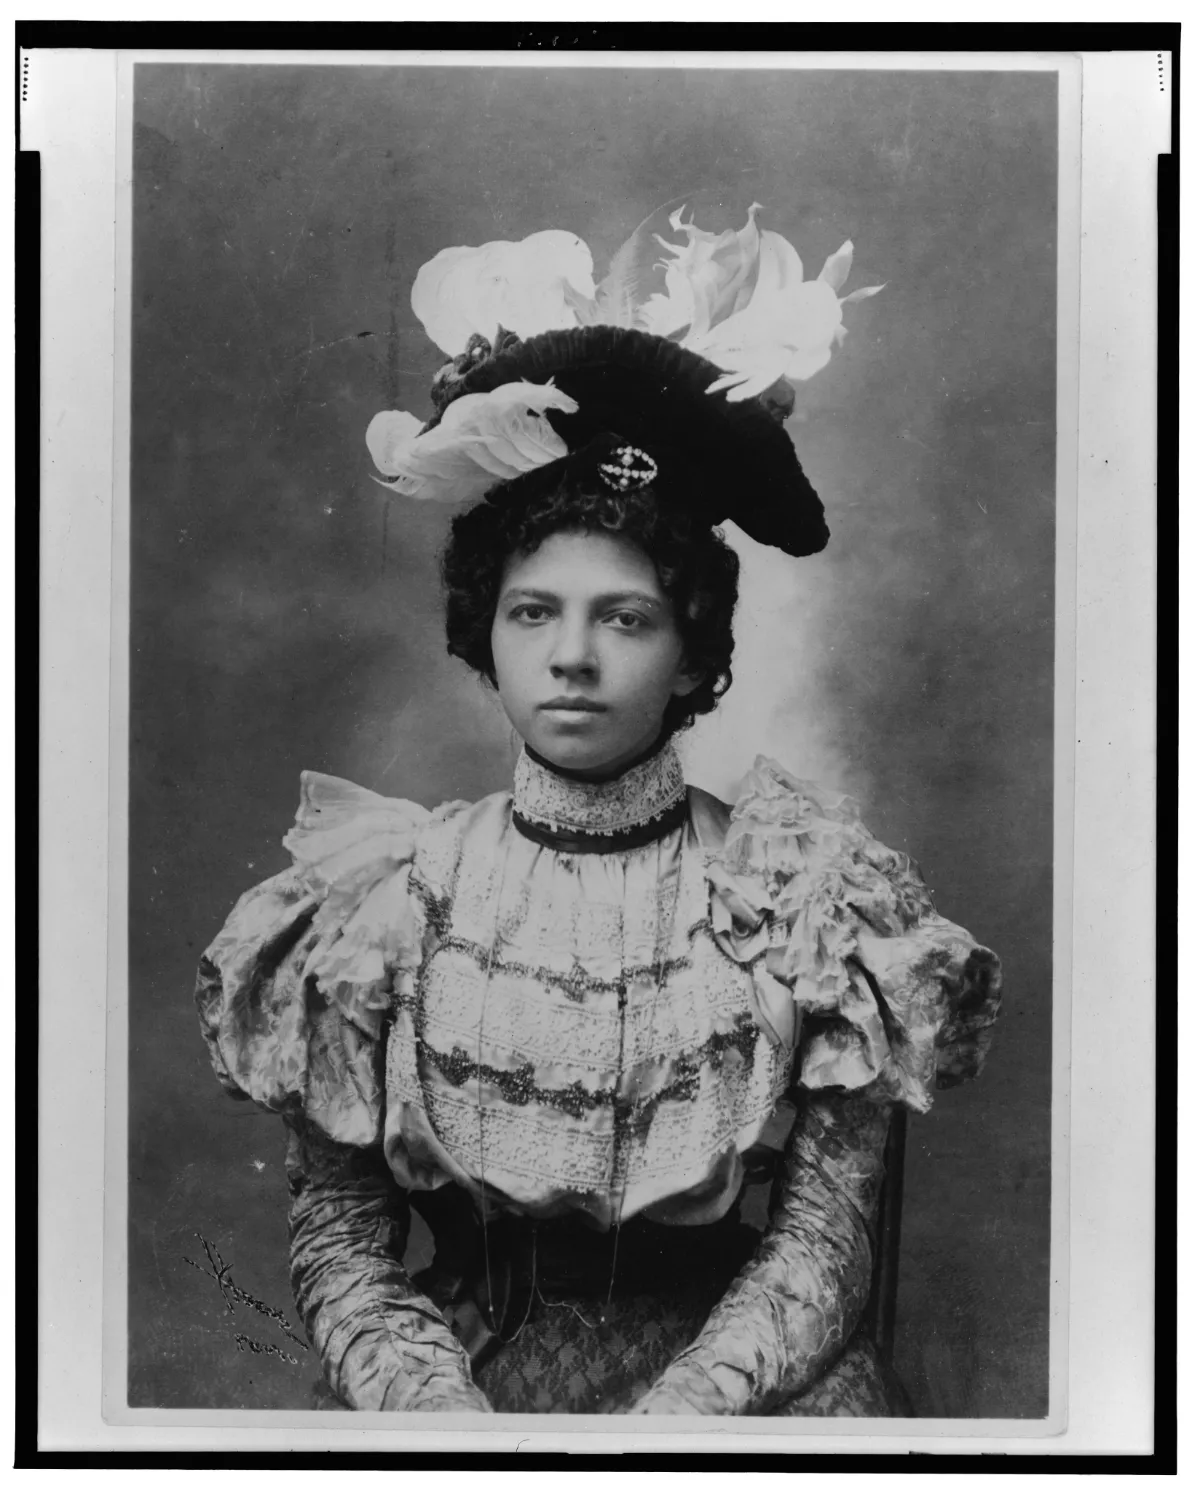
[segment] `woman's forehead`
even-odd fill
[[[507,562],[502,583],[502,591],[527,588],[541,591],[582,596],[628,591],[641,592],[654,599],[666,599],[657,571],[651,559],[639,545],[625,535],[580,531],[561,531],[549,535],[532,553],[511,555]]]

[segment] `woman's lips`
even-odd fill
[[[539,706],[542,711],[566,714],[594,713],[605,712],[606,706],[590,700],[561,697],[547,702]]]

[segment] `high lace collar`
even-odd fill
[[[612,779],[601,781],[582,780],[561,773],[524,748],[516,762],[513,801],[513,825],[528,839],[565,852],[611,852],[643,846],[678,827],[686,813],[686,791],[681,764],[670,738],[655,751]]]

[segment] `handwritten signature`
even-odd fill
[[[231,1273],[231,1265],[226,1263],[216,1245],[199,1234],[194,1233],[204,1250],[206,1265],[201,1264],[183,1254],[184,1261],[201,1273],[214,1280],[230,1313],[236,1313],[235,1305],[240,1304],[273,1321],[287,1338],[305,1351],[309,1350],[308,1343],[295,1333],[284,1313],[261,1300],[235,1283]],[[261,1341],[241,1331],[236,1331],[233,1338],[239,1351],[248,1351],[254,1354],[269,1355],[294,1365],[299,1365],[299,1358],[272,1343]]]

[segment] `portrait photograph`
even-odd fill
[[[1156,1313],[1169,1292],[1167,1075],[1155,1069],[1172,982],[1156,930],[1155,840],[1164,758],[1155,606],[1165,542],[1161,308],[1171,297],[1172,54],[1147,50],[847,51],[653,50],[666,32],[495,27],[453,49],[357,50],[354,28],[242,27],[245,48],[193,45],[22,49],[22,179],[41,231],[40,298],[18,299],[18,338],[39,327],[41,674],[37,1452],[388,1465],[536,1451],[813,1457],[1085,1457],[1164,1454],[1173,1338]]]
[[[131,1408],[1049,1421],[1059,76],[1055,68],[554,67],[272,63],[138,62],[132,74],[127,1405]]]

